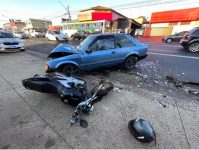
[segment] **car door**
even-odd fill
[[[54,33],[53,31],[49,31],[49,39],[51,40],[55,40]]]
[[[123,63],[129,53],[132,53],[132,51],[137,51],[138,48],[137,47],[135,43],[123,35],[115,35],[116,46],[115,50],[114,61],[116,63]]]
[[[182,39],[184,34],[184,32],[182,32],[175,34],[173,37],[173,42],[180,42],[180,39]]]
[[[103,67],[105,67],[113,65],[112,60],[114,59],[115,49],[115,45],[114,36],[103,36],[96,38],[96,40],[88,47],[91,52],[86,52],[81,55],[83,63],[83,64],[82,68],[87,69],[95,69]]]
[[[48,31],[47,36],[49,40],[52,40],[51,33],[51,31]]]

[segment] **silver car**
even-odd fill
[[[23,51],[25,50],[24,43],[19,38],[15,37],[12,33],[4,31],[0,31],[0,52],[6,52],[19,51]]]

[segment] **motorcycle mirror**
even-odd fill
[[[86,52],[87,53],[92,53],[92,50],[91,49],[87,49]]]

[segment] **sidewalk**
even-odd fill
[[[0,55],[0,141],[0,148],[73,148],[168,148],[199,148],[199,101],[169,96],[167,98],[167,107],[163,108],[157,103],[157,99],[163,98],[158,93],[139,88],[129,88],[113,80],[114,85],[124,87],[119,91],[111,92],[99,102],[95,106],[94,112],[88,116],[83,116],[88,122],[88,128],[82,128],[78,125],[71,128],[67,121],[74,111],[74,107],[63,104],[57,96],[50,94],[45,94],[33,91],[26,90],[21,84],[21,80],[32,76],[36,74],[44,74],[44,65],[46,60],[30,55],[26,53],[17,53]],[[149,121],[153,126],[157,135],[157,146],[152,143],[148,144],[144,144],[136,141],[130,133],[127,127],[128,121],[137,117],[141,117]],[[90,80],[96,77],[89,76],[84,78]]]

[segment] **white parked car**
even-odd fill
[[[43,32],[38,31],[34,31],[30,33],[30,36],[33,37],[37,37],[40,38],[38,37],[44,38],[45,37],[45,33]]]
[[[57,30],[53,30],[55,31],[47,31],[46,35],[46,39],[47,37],[50,42],[51,40],[54,41],[59,41],[57,42],[62,41],[67,41],[68,39],[68,38],[67,34],[63,34],[63,33]]]
[[[28,35],[23,32],[19,32],[21,31],[17,32],[12,33],[17,37],[21,39],[27,39],[28,37]]]
[[[24,51],[25,49],[24,44],[19,38],[15,37],[12,33],[4,31],[0,31],[0,52],[5,52],[20,51]]]

